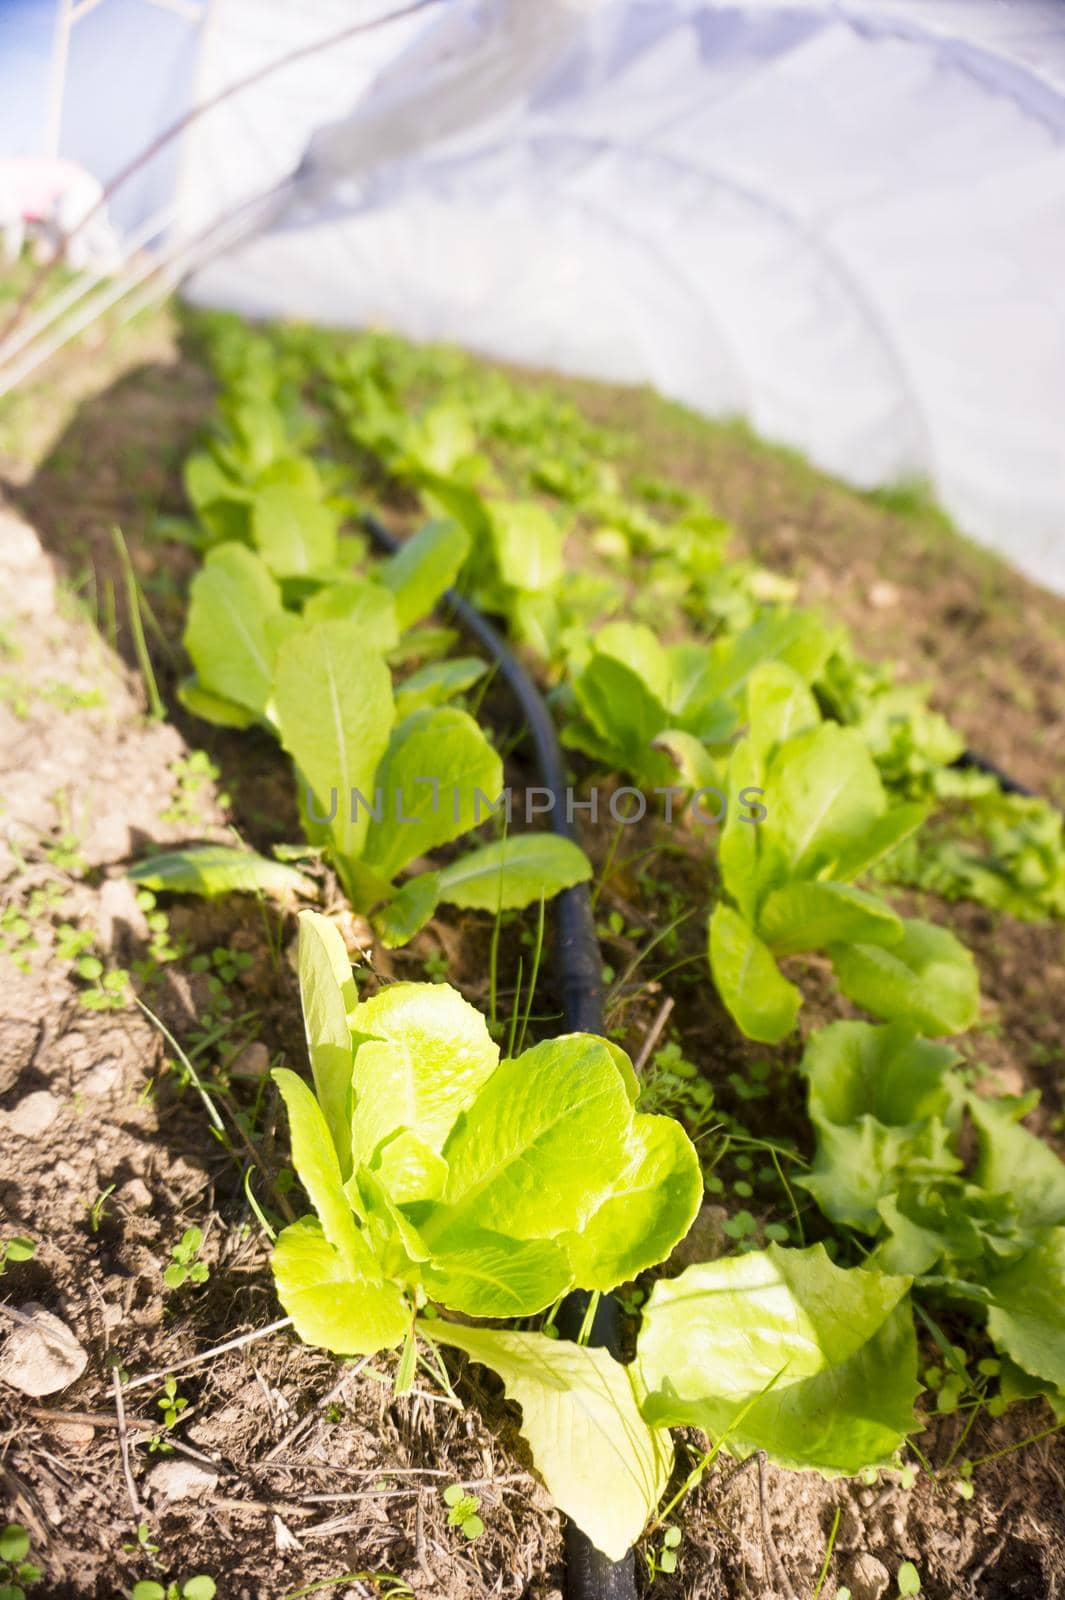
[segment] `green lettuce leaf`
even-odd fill
[[[521,909],[544,898],[549,900],[566,888],[588,880],[592,874],[591,862],[577,844],[554,834],[540,833],[508,836],[474,850],[439,871],[439,900],[464,908],[485,910],[494,913],[499,909]]]
[[[767,1043],[777,1043],[794,1028],[802,998],[800,991],[780,974],[771,952],[744,917],[726,904],[718,903],[709,921],[709,957],[714,982],[722,1001],[740,1028],[748,1037]]]
[[[397,718],[400,722],[412,712],[422,708],[446,703],[470,688],[482,678],[488,670],[484,662],[474,657],[455,657],[444,661],[428,663],[411,674],[395,690]]]
[[[372,806],[375,775],[386,749],[394,715],[390,675],[380,653],[364,646],[361,627],[354,621],[334,620],[311,624],[286,641],[277,655],[274,701],[282,742],[316,796],[315,814],[329,815],[331,795],[336,799],[335,816],[329,832],[340,859],[359,857],[370,821],[366,807],[351,805],[352,790],[358,790]]]
[[[703,1197],[703,1176],[696,1151],[679,1124],[670,1117],[637,1114],[626,1140],[627,1163],[615,1179],[612,1189],[589,1216],[581,1229],[561,1235],[576,1279],[584,1288],[608,1290],[636,1277],[638,1273],[666,1258],[688,1231],[697,1214]]]
[[[469,535],[457,522],[442,517],[429,522],[403,544],[400,550],[378,566],[374,579],[392,592],[399,629],[404,631],[432,611],[443,594],[454,582],[469,553],[470,545]]]
[[[910,1024],[915,1030],[931,1035],[955,1035],[972,1027],[979,1016],[979,978],[972,954],[946,929],[919,919],[904,919],[902,938],[889,948],[867,944],[834,946],[828,950],[842,993],[873,1015]]]
[[[359,626],[363,647],[385,653],[398,643],[399,635],[394,599],[390,591],[382,585],[363,579],[349,578],[342,581],[327,583],[305,602],[302,613],[303,622],[310,623],[333,620],[346,620]],[[400,713],[397,700],[397,718]]]
[[[470,715],[453,707],[433,707],[415,711],[396,727],[374,778],[383,795],[382,819],[370,821],[362,854],[365,864],[389,881],[411,861],[456,838],[483,821],[503,788],[502,761]]]
[[[335,513],[318,498],[302,489],[283,483],[275,483],[259,488],[252,505],[251,526],[253,540],[267,566],[275,576],[285,577],[314,572],[335,563],[337,544],[337,518]]]
[[[357,1007],[357,994],[351,963],[336,925],[317,913],[305,912],[299,917],[298,971],[306,1040],[316,1092],[337,1156],[343,1180],[351,1172],[351,1149],[350,1128],[352,1099],[353,1045],[347,1016]]]
[[[242,544],[224,543],[210,551],[203,566],[192,580],[184,642],[202,689],[263,717],[271,696],[274,661],[279,640],[267,630],[268,619],[283,617],[280,590],[261,560]]]
[[[232,893],[263,893],[281,896],[296,894],[307,896],[315,893],[313,884],[292,867],[240,847],[208,844],[159,853],[131,866],[127,874],[131,880],[150,890],[212,897]]]
[[[563,535],[561,529],[545,508],[535,501],[499,501],[488,507],[493,549],[500,579],[507,587],[529,591],[551,589],[563,574]]]
[[[539,1334],[466,1327],[437,1321],[421,1327],[426,1336],[463,1350],[475,1361],[492,1369],[502,1378],[507,1395],[522,1407],[522,1434],[528,1440],[535,1464],[558,1506],[610,1560],[619,1561],[640,1537],[668,1482],[674,1460],[669,1436],[650,1428],[641,1418],[633,1374],[603,1350],[551,1339]]]
[[[440,873],[431,871],[419,874],[407,881],[396,895],[373,916],[373,926],[385,948],[392,949],[405,945],[425,926],[436,910],[440,900]]]
[[[1023,1369],[1060,1390],[1065,1390],[1065,1227],[1047,1228],[1033,1248],[988,1282],[992,1303],[988,1313],[988,1331],[995,1345]]]
[[[760,1448],[782,1467],[813,1469],[829,1477],[890,1463],[914,1424],[913,1403],[917,1393],[915,1336],[908,1298],[909,1278],[834,1266],[821,1244],[801,1251],[771,1246],[767,1250],[688,1267],[678,1278],[658,1281],[652,1292],[639,1336],[637,1358],[648,1393],[642,1413],[654,1426],[698,1426],[740,1458]]]
[[[499,1052],[482,1015],[448,984],[400,983],[390,985],[355,1007],[350,1022],[358,1043],[355,1056],[353,1136],[355,1159],[371,1165],[382,1144],[400,1131],[412,1134],[430,1151],[440,1154],[461,1112],[470,1108],[498,1068]]]
[[[301,1339],[343,1355],[373,1354],[401,1343],[410,1328],[411,1314],[400,1288],[373,1269],[364,1275],[349,1269],[313,1219],[303,1219],[285,1228],[278,1237],[270,1260],[279,1298]]]
[[[899,942],[903,933],[902,921],[881,898],[846,884],[817,881],[792,883],[769,892],[758,916],[758,933],[777,957],[820,949],[830,944],[856,942],[889,945]]]

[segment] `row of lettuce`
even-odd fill
[[[788,584],[726,554],[727,528],[689,494],[659,482],[626,482],[621,441],[590,428],[571,406],[472,367],[463,357],[375,338],[341,341],[307,329],[265,335],[226,318],[209,325],[221,390],[215,432],[184,474],[204,563],[192,586],[185,642],[195,672],[180,691],[188,708],[217,723],[266,728],[292,757],[308,843],[325,852],[351,902],[392,946],[412,938],[442,902],[490,914],[534,904],[591,875],[584,852],[551,834],[509,831],[442,860],[438,853],[474,831],[505,783],[501,757],[475,716],[486,672],[430,614],[456,583],[535,659],[573,752],[593,777],[619,776],[665,808],[705,795],[725,801],[706,875],[709,969],[723,1004],[748,1038],[775,1044],[794,1030],[803,996],[779,963],[804,951],[827,955],[839,991],[876,1022],[837,1022],[811,1035],[801,1065],[817,1147],[803,1184],[860,1266],[838,1267],[822,1248],[753,1250],[658,1281],[644,1310],[633,1365],[537,1331],[461,1326],[433,1314],[437,1305],[486,1320],[539,1317],[573,1287],[607,1291],[665,1260],[690,1227],[704,1194],[698,1158],[679,1122],[635,1110],[638,1088],[628,1057],[606,1040],[570,1035],[502,1061],[482,1018],[446,985],[395,985],[361,1002],[338,934],[314,912],[301,916],[301,985],[315,1090],[281,1072],[297,1170],[316,1214],[281,1233],[273,1262],[281,1299],[304,1339],[348,1355],[402,1346],[401,1372],[413,1370],[416,1333],[459,1347],[501,1374],[554,1498],[609,1555],[621,1555],[650,1518],[671,1471],[670,1425],[696,1424],[737,1454],[761,1447],[781,1464],[840,1474],[891,1462],[914,1427],[917,1303],[983,1324],[996,1349],[999,1402],[1041,1391],[1065,1414],[1065,1166],[1020,1123],[1031,1102],[974,1096],[948,1039],[979,1018],[976,963],[946,927],[901,915],[870,884],[905,877],[1033,917],[1065,911],[1061,818],[1044,804],[1003,796],[992,779],[954,768],[962,742],[919,690],[856,658],[840,625],[794,606]],[[307,885],[294,865],[207,845],[149,860],[135,874],[150,888],[195,891]],[[358,519],[382,492],[421,527],[392,558],[373,560]],[[954,829],[921,851],[928,817],[963,807],[976,842]]]

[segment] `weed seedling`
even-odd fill
[[[201,1228],[194,1226],[185,1230],[181,1240],[172,1250],[172,1260],[163,1273],[165,1286],[171,1290],[179,1288],[187,1282],[202,1284],[209,1278],[209,1266],[198,1258],[204,1237]]]
[[[448,1526],[459,1527],[468,1540],[477,1539],[484,1531],[484,1522],[478,1514],[480,1502],[476,1495],[466,1493],[459,1484],[451,1484],[442,1491],[445,1504],[449,1507]]]
[[[180,1582],[175,1579],[165,1586],[154,1580],[141,1580],[133,1587],[132,1600],[214,1600],[218,1590],[212,1577],[202,1573]]]
[[[679,1528],[672,1526],[664,1528],[661,1549],[656,1551],[652,1545],[646,1552],[649,1574],[652,1580],[659,1574],[671,1575],[676,1572],[678,1564],[677,1551],[682,1541],[682,1534]]]
[[[113,1183],[102,1189],[89,1207],[89,1216],[91,1230],[94,1234],[98,1233],[105,1215],[106,1202],[117,1186]]]
[[[188,1399],[179,1393],[176,1378],[169,1374],[164,1383],[163,1394],[155,1401],[162,1413],[162,1431],[154,1435],[149,1443],[149,1450],[153,1453],[172,1453],[172,1448],[163,1435],[174,1427],[188,1406]]]
[[[5,1526],[0,1535],[0,1597],[4,1600],[25,1600],[25,1586],[38,1583],[42,1575],[41,1569],[27,1559],[30,1549],[30,1539],[27,1530],[20,1524],[12,1523]]]
[[[0,1241],[0,1277],[4,1273],[7,1264],[27,1261],[33,1257],[35,1253],[36,1246],[34,1241],[22,1236],[14,1236],[9,1239]]]
[[[149,1525],[145,1522],[140,1522],[136,1530],[136,1542],[124,1542],[122,1548],[127,1555],[139,1551],[153,1558],[159,1551],[159,1545],[152,1540]]]

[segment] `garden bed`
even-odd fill
[[[461,1409],[426,1379],[395,1399],[391,1353],[357,1376],[282,1328],[265,1241],[241,1180],[250,1156],[238,1114],[253,1114],[254,1189],[284,1164],[286,1133],[264,1066],[304,1063],[290,914],[246,901],[139,903],[122,870],[150,846],[238,834],[261,850],[299,833],[287,762],[266,736],[210,728],[175,705],[186,592],[197,558],[157,518],[186,515],[178,471],[211,407],[213,382],[163,319],[137,331],[110,371],[93,351],[73,352],[51,383],[56,405],[9,416],[3,460],[8,483],[0,560],[0,746],[5,832],[0,1070],[4,1231],[34,1240],[33,1259],[7,1264],[3,1299],[15,1307],[35,1300],[59,1315],[89,1357],[82,1377],[56,1397],[33,1400],[0,1385],[5,1504],[27,1529],[50,1596],[115,1596],[141,1580],[211,1574],[223,1596],[276,1597],[351,1572],[331,1593],[385,1593],[403,1583],[424,1596],[553,1595],[564,1585],[560,1524],[493,1378],[461,1361],[453,1368]],[[1065,607],[963,542],[920,500],[875,503],[731,429],[698,423],[646,394],[567,385],[590,418],[634,436],[632,468],[701,492],[735,527],[732,547],[796,582],[798,601],[827,604],[860,635],[864,652],[901,659],[908,677],[933,677],[936,703],[985,755],[1060,803]],[[918,1446],[931,1468],[835,1482],[769,1469],[765,1544],[756,1475],[726,1485],[721,1465],[683,1502],[679,1570],[654,1576],[655,1593],[730,1597],[784,1592],[772,1546],[796,1594],[812,1593],[840,1510],[825,1598],[847,1583],[855,1600],[894,1592],[899,1566],[915,1562],[929,1597],[1053,1595],[1065,1577],[1060,1440],[1046,1406],[1037,1400],[974,1421],[962,1455],[979,1463],[970,1482],[956,1471],[965,1412],[930,1413]],[[605,960],[620,985],[607,1020],[634,1057],[669,997],[677,1049],[660,1064],[655,1090],[676,1115],[700,1113],[695,1083],[710,1085],[715,1110],[759,1138],[811,1143],[795,1068],[801,1037],[770,1048],[742,1039],[709,984],[702,918],[690,918],[645,954],[706,879],[700,835],[648,822],[626,831],[619,851],[607,830],[586,829]],[[909,890],[894,902],[954,928],[976,952],[984,998],[981,1026],[959,1041],[973,1081],[996,1092],[1043,1094],[1032,1125],[1061,1151],[1065,1019],[1056,1003],[1065,973],[1061,922],[1035,922]],[[403,949],[372,954],[378,978],[444,977],[486,1011],[491,920],[445,908]],[[722,1224],[745,1210],[760,1227],[789,1211],[773,1180],[754,1186],[731,1154],[696,1228],[703,1254],[731,1246]],[[170,720],[149,720],[112,527],[117,522],[160,630],[147,641]],[[176,1052],[120,985],[102,988],[102,973],[154,962],[151,1008],[227,1105],[223,1144]],[[797,958],[806,997],[802,1033],[847,1014],[820,956]],[[530,913],[501,941],[498,1000],[508,1010],[536,918]],[[188,1228],[202,1230],[207,1279],[168,1288],[162,1276]],[[484,1532],[471,1541],[451,1524],[444,1491],[456,1483],[478,1498]],[[114,1368],[153,1381],[124,1390],[125,1428],[116,1414]],[[397,492],[387,505],[394,527],[413,526],[412,506]],[[493,685],[485,714],[504,729],[507,697]],[[506,774],[519,790],[532,773],[517,749]],[[350,947],[371,942],[368,928],[348,921]],[[668,1079],[678,1054],[697,1074]],[[922,1369],[940,1359],[925,1340]],[[543,1010],[558,1004],[545,977]]]

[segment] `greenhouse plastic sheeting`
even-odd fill
[[[685,0],[512,0],[478,4],[454,1],[401,29],[346,46],[342,94],[335,60],[314,60],[207,122],[193,137],[185,171],[192,192],[219,208],[300,167],[267,232],[201,269],[191,289],[196,299],[259,314],[287,313],[342,324],[380,324],[418,338],[454,340],[504,358],[614,380],[643,381],[707,414],[742,414],[759,430],[863,487],[923,475],[966,531],[996,546],[1042,582],[1065,588],[1065,6],[968,0],[716,4]],[[243,0],[220,0],[204,90],[234,73],[230,41],[256,17],[260,53],[286,45],[265,26],[276,10],[303,39],[338,25],[338,6],[261,8]],[[256,116],[278,131],[237,153],[236,119]]]

